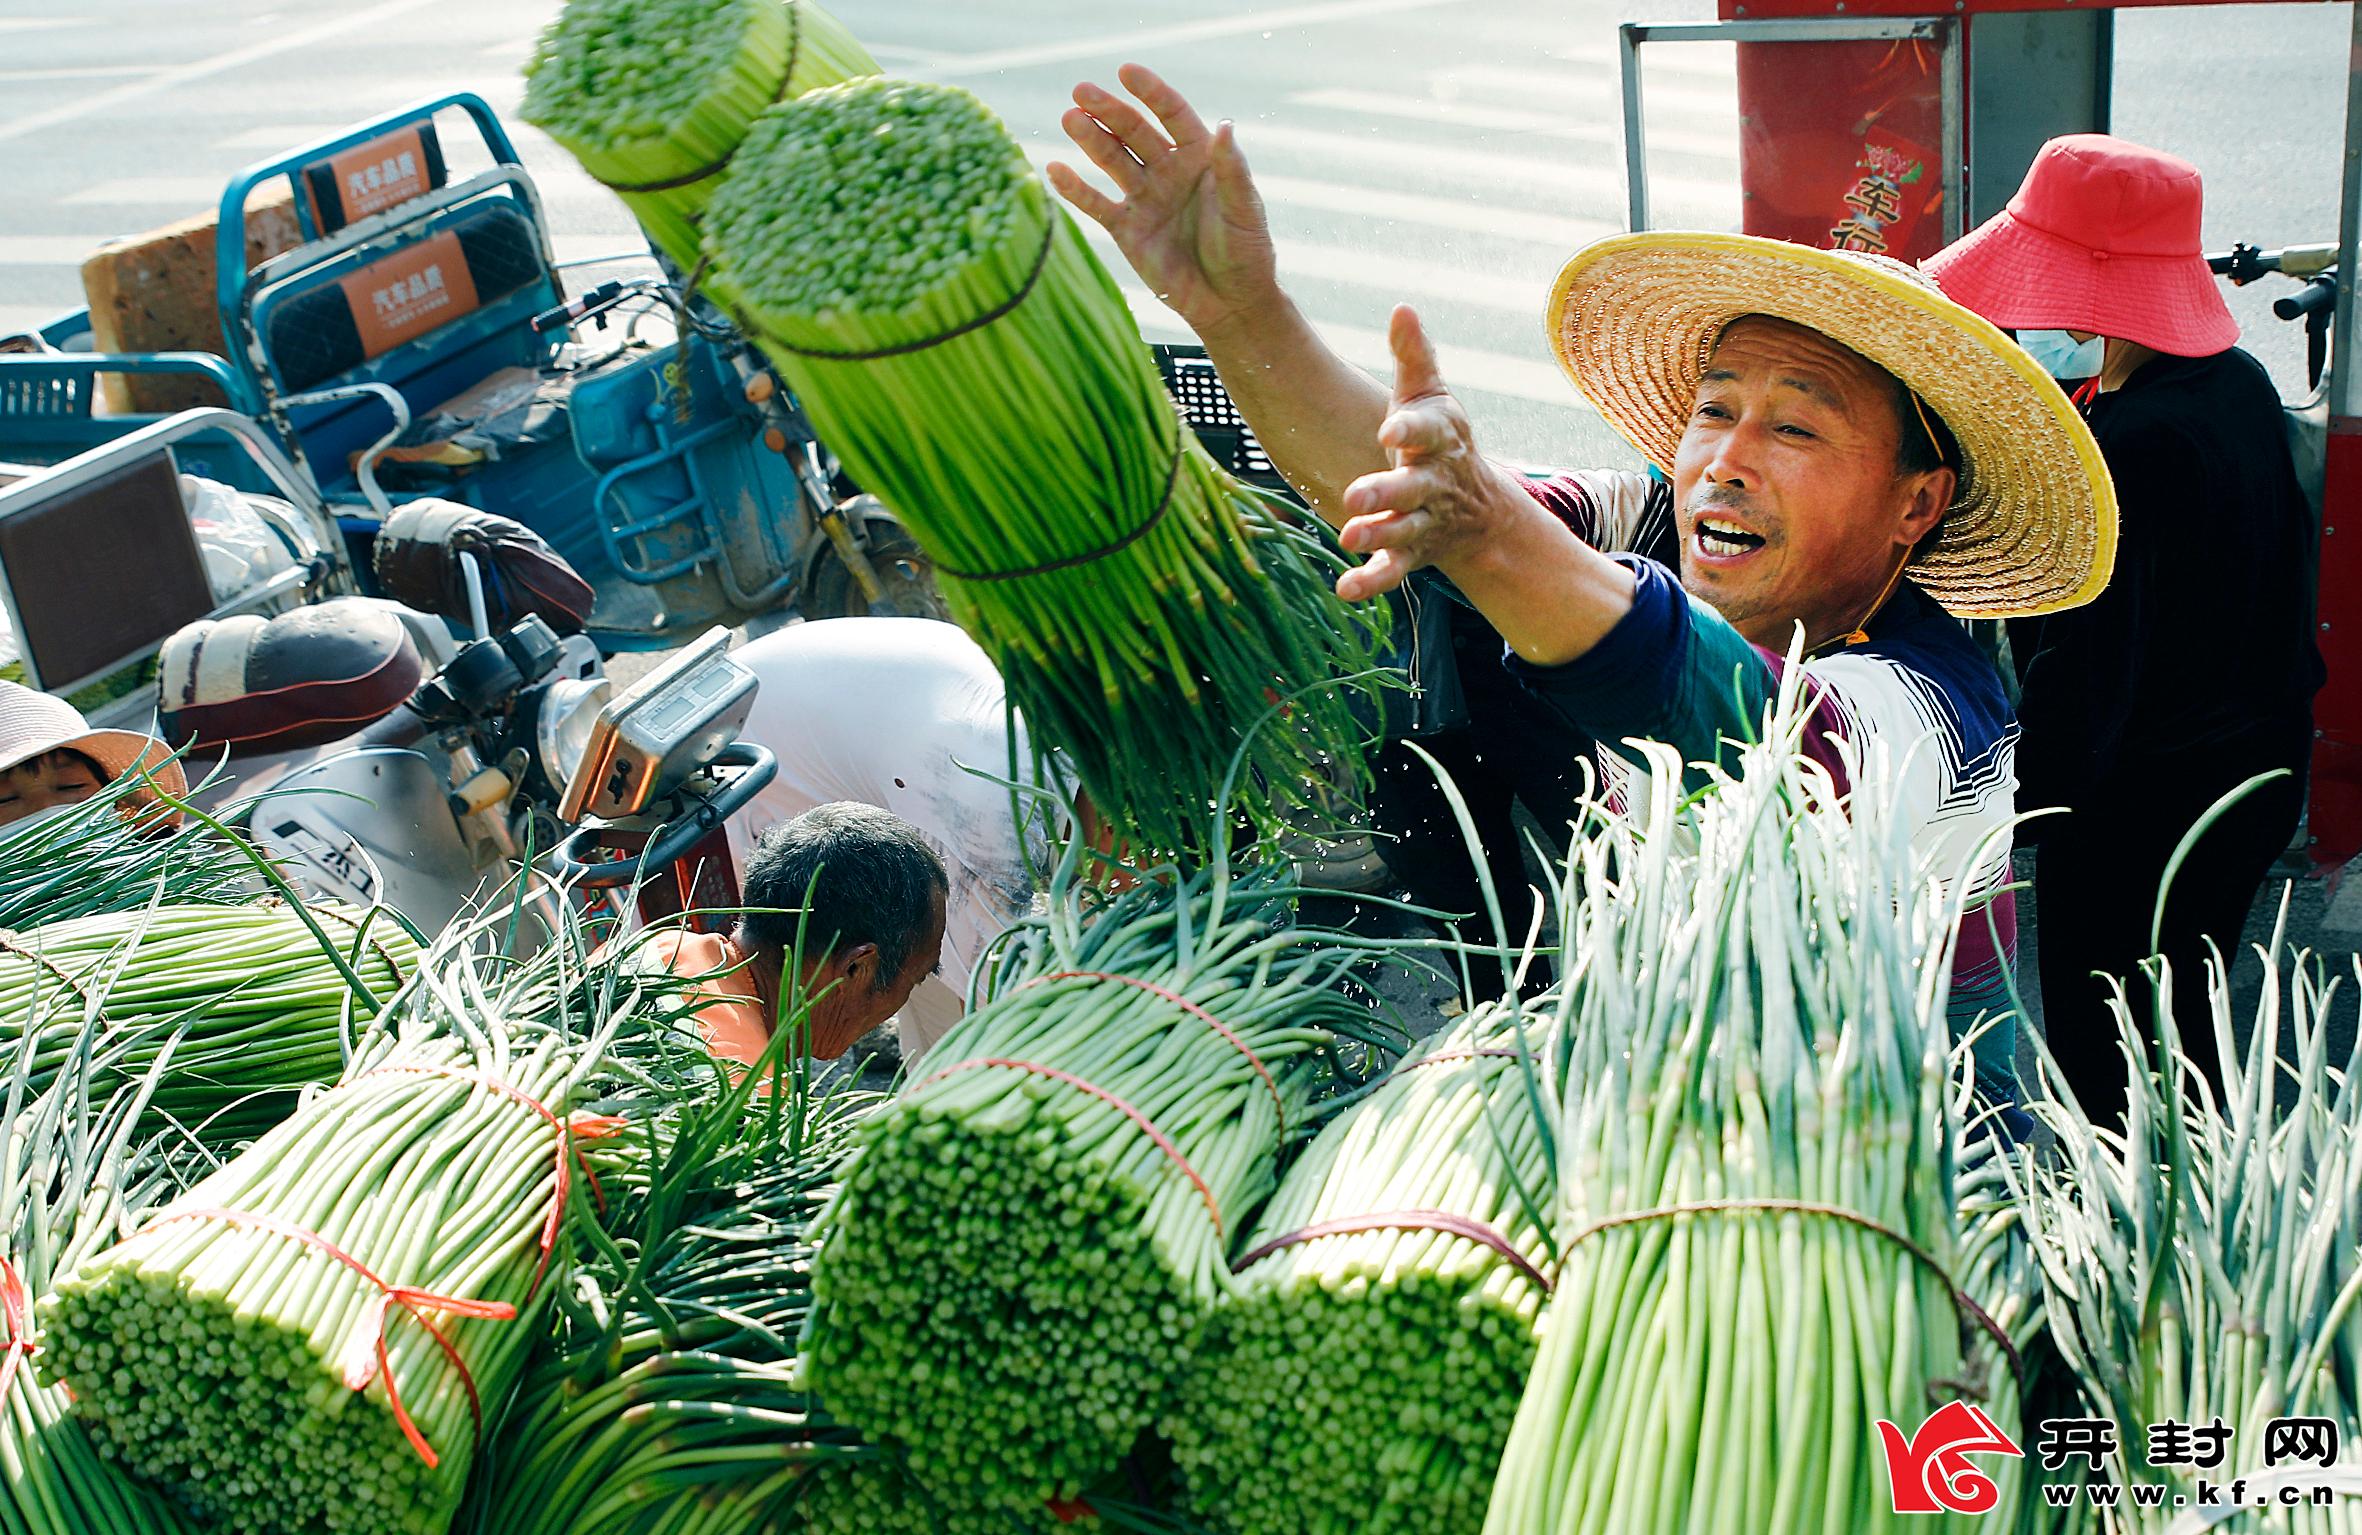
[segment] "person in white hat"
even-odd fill
[[[1816,709],[1806,743],[1834,769],[1891,774],[1935,868],[1973,866],[1951,1000],[1956,1028],[2006,1004],[2016,929],[2006,881],[2015,727],[1998,673],[1956,619],[2051,612],[2090,601],[2108,582],[2116,537],[2112,486],[2092,436],[2057,383],[2007,336],[1898,262],[1740,235],[1654,232],[1613,237],[1580,250],[1561,271],[1545,315],[1554,352],[1581,392],[1667,478],[1600,470],[1528,482],[1482,456],[1414,313],[1398,307],[1389,330],[1397,368],[1391,391],[1333,353],[1283,291],[1260,199],[1227,122],[1211,130],[1172,86],[1135,64],[1119,75],[1134,101],[1084,83],[1062,125],[1121,195],[1109,196],[1064,164],[1049,168],[1054,187],[1107,230],[1151,289],[1193,326],[1272,461],[1366,561],[1339,579],[1341,596],[1369,599],[1429,570],[1449,580],[1507,642],[1505,662],[1538,703],[1602,743],[1611,792],[1637,793],[1630,741],[1664,741],[1699,762],[1756,729],[1796,646]],[[2015,1099],[2014,1034],[2000,1027],[1978,1037],[1979,1078],[1997,1102]],[[1620,552],[1669,515],[1678,535],[1678,569]]]
[[[182,769],[162,742],[141,732],[93,728],[71,703],[13,682],[0,681],[0,827],[85,801],[116,780],[136,771],[147,773],[151,783],[133,791],[132,799],[152,801],[155,788],[177,798],[187,793]]]

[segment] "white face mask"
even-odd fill
[[[2016,333],[2018,344],[2056,380],[2081,380],[2099,376],[2105,364],[2105,338],[2095,335],[2087,341],[2079,342],[2066,330],[2023,330]]]

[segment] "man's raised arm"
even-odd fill
[[[1443,385],[1431,347],[1410,309],[1397,309],[1389,331],[1397,373],[1392,392],[1330,350],[1280,287],[1267,218],[1227,121],[1211,130],[1180,93],[1144,66],[1127,64],[1118,79],[1156,118],[1098,85],[1079,84],[1061,126],[1123,195],[1110,199],[1063,163],[1048,167],[1056,190],[1107,230],[1140,276],[1204,341],[1234,401],[1277,467],[1341,533],[1344,548],[1371,558],[1339,579],[1338,592],[1350,600],[1374,599],[1426,565],[1448,576],[1521,657],[1541,665],[1560,665],[1587,653],[1632,606],[1632,572],[1586,545],[1502,469],[1477,453],[1467,416]]]
[[[1227,121],[1210,130],[1181,93],[1143,66],[1128,63],[1119,72],[1120,83],[1155,114],[1154,122],[1130,102],[1095,84],[1079,84],[1061,126],[1122,195],[1111,199],[1062,162],[1049,165],[1049,178],[1059,193],[1108,231],[1140,278],[1201,338],[1231,397],[1278,469],[1332,525],[1344,522],[1343,493],[1357,478],[1389,467],[1377,437],[1389,403],[1386,389],[1327,347],[1278,283],[1271,236],[1262,204]]]

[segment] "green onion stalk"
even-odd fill
[[[812,1384],[830,1408],[873,1440],[906,1454],[910,1471],[946,1508],[999,1513],[1030,1528],[1058,1528],[1047,1505],[1081,1496],[1169,1406],[1207,1316],[1234,1290],[1227,1254],[1275,1183],[1280,1149],[1314,1122],[1313,1098],[1370,1045],[1399,1048],[1400,1037],[1336,988],[1380,943],[1272,924],[1273,877],[1175,873],[1091,907],[1074,891],[1071,847],[1044,917],[1010,934],[981,1001],[927,1057],[918,1079],[864,1126],[841,1192],[824,1220],[808,1354]],[[927,1528],[916,1512],[897,1528]]]
[[[148,1094],[170,1063],[162,1058],[137,1079],[120,1080],[95,1036],[85,1036],[43,1089],[35,1089],[22,1056],[8,1073],[0,1115],[0,1286],[0,1531],[8,1535],[185,1535],[196,1528],[182,1513],[99,1453],[62,1387],[37,1380],[31,1358],[47,1341],[34,1325],[29,1300],[47,1291],[53,1278],[118,1238],[123,1227],[176,1191],[171,1160],[157,1143],[138,1136]]]
[[[528,65],[522,115],[569,150],[592,176],[616,191],[663,253],[684,273],[700,261],[698,225],[732,156],[762,109],[812,89],[879,72],[879,66],[840,21],[809,0],[571,0],[543,33]]]
[[[418,947],[407,931],[384,912],[358,912],[325,902],[303,911],[274,901],[244,906],[169,906],[68,920],[0,937],[0,1063],[23,1063],[36,1089],[72,1054],[86,1031],[105,1037],[113,1078],[142,1073],[170,1045],[174,1067],[155,1087],[146,1130],[166,1118],[191,1128],[208,1145],[220,1149],[251,1138],[287,1117],[301,1089],[334,1081],[344,1072],[350,1035],[418,966]]]
[[[850,1152],[854,1126],[879,1100],[840,1079],[815,1086],[805,1063],[778,1059],[801,1030],[794,1015],[775,1030],[771,1060],[720,1094],[681,1103],[617,1143],[601,1168],[611,1199],[500,1434],[481,1518],[471,1527],[512,1535],[722,1535],[780,1527],[818,1467],[869,1451],[818,1408],[800,1374],[799,1341],[810,1307],[811,1228]]]
[[[940,1499],[910,1473],[904,1456],[879,1445],[832,1458],[812,1469],[795,1510],[793,1528],[817,1535],[1018,1535],[1022,1531],[1083,1535],[1212,1535],[1205,1525],[1177,1511],[1182,1498],[1171,1466],[1155,1453],[1161,1446],[1152,1437],[1082,1495],[1022,1514]]]
[[[1531,1365],[1547,1288],[1555,1191],[1526,1017],[1490,1004],[1447,1028],[1320,1134],[1294,1164],[1244,1243],[1237,1296],[1218,1307],[1165,1424],[1194,1512],[1212,1528],[1242,1535],[1342,1535],[1346,1532],[1473,1532],[1481,1526],[1500,1456]]]
[[[999,1535],[1012,1527],[1007,1517],[941,1507],[892,1456],[832,1420],[803,1381],[799,1342],[810,1310],[811,1225],[842,1171],[855,1125],[883,1100],[841,1075],[819,1079],[802,1043],[805,998],[790,996],[767,1058],[748,1073],[644,1072],[666,1107],[596,1153],[608,1198],[568,1287],[554,1302],[555,1326],[529,1370],[458,1530],[506,1535],[732,1535],[770,1529],[861,1532],[913,1527],[947,1535]],[[695,1005],[682,978],[644,970],[628,942],[613,953],[637,995],[604,1005],[631,1008],[659,1036],[684,1037]]]
[[[138,910],[152,904],[242,904],[256,889],[248,854],[229,836],[194,818],[172,821],[170,807],[133,803],[148,787],[148,779],[133,773],[104,786],[95,796],[52,816],[0,828],[0,929],[19,930],[74,918]]]
[[[1360,775],[1365,737],[1352,706],[1371,681],[1387,618],[1377,605],[1345,605],[1332,590],[1346,560],[1324,536],[1219,469],[1180,420],[1119,290],[998,119],[973,95],[953,87],[863,79],[768,109],[749,133],[707,220],[708,288],[759,341],[834,454],[905,522],[933,561],[950,613],[991,655],[1038,752],[1065,758],[1099,810],[1143,849],[1203,851],[1218,787],[1241,740],[1250,743],[1241,810],[1268,828],[1287,807],[1308,807],[1308,783],[1333,765]]]
[[[2362,1099],[2362,1045],[2332,1047],[2337,985],[2316,960],[2287,948],[2284,897],[2246,1047],[2238,1046],[2226,967],[2210,959],[2204,978],[2175,977],[2164,960],[2151,960],[2155,1068],[2120,988],[2112,1003],[2131,1089],[2123,1128],[2092,1126],[2046,1056],[2044,1073],[2052,1096],[2031,1106],[2057,1140],[2050,1158],[2021,1155],[2008,1170],[2039,1260],[2055,1342],[2072,1367],[2085,1414],[2113,1422],[2118,1448],[2093,1479],[2123,1490],[2144,1484],[2196,1502],[2198,1480],[2221,1486],[2245,1478],[2250,1498],[2281,1482],[2335,1487],[2329,1506],[2307,1504],[2240,1527],[2304,1533],[2362,1530],[2362,1481],[2349,1468],[2362,1433]],[[2204,985],[2225,1081],[2220,1099],[2177,1048],[2172,998],[2175,982]],[[2341,1475],[2301,1461],[2267,1464],[2269,1424],[2283,1418],[2325,1418],[2337,1427]],[[2150,1425],[2172,1422],[2210,1429],[2218,1421],[2231,1432],[2218,1465],[2151,1464]],[[2128,1527],[2165,1529],[2170,1511]]]
[[[1104,1528],[1088,1500],[1077,1500],[1065,1506],[1063,1517],[1035,1511],[1026,1516],[940,1499],[910,1473],[900,1456],[869,1446],[856,1453],[835,1457],[811,1470],[794,1508],[792,1528],[816,1535],[891,1535],[891,1531],[930,1535],[1014,1535],[1021,1531],[1071,1530],[1086,1535]]]
[[[2001,1425],[2015,1443],[2031,1455],[2037,1450],[2039,1426],[2047,1418],[2084,1416],[2072,1370],[2053,1340],[2038,1255],[2029,1237],[2012,1175],[2015,1148],[1997,1137],[1970,1138],[1961,1148],[1953,1195],[1961,1222],[1958,1268],[1961,1289],[2005,1332],[2023,1365],[2019,1420]],[[2082,1535],[2097,1528],[2094,1507],[2078,1491],[2065,1508],[2052,1508],[2033,1490],[2035,1481],[2058,1485],[2075,1474],[2077,1462],[2057,1472],[2027,1471],[2015,1526],[2020,1535]],[[1956,1044],[1956,1084],[1965,1094],[1959,1105],[1964,1120],[1980,1113],[1973,1056],[1961,1060]]]
[[[1850,797],[1800,752],[1794,672],[1768,731],[1688,801],[1676,753],[1651,753],[1652,806],[1636,819],[1601,811],[1574,848],[1562,901],[1563,1032],[1556,1048],[1559,1272],[1541,1346],[1499,1470],[1485,1528],[1490,1535],[1601,1531],[1879,1532],[1985,1528],[1974,1512],[1897,1513],[1881,1451],[1887,1423],[1907,1437],[1956,1399],[1978,1431],[2019,1427],[2015,1363],[1959,1290],[1963,1237],[1953,1201],[1960,1104],[1944,1011],[1958,907],[1911,849],[1906,820],[1863,774]],[[2015,1516],[2020,1462],[2000,1457],[1973,1462],[1977,1486],[1946,1491]]]
[[[613,1019],[582,1024],[570,1008],[519,1016],[509,1006],[538,975],[449,934],[357,1048],[345,1077],[118,1243],[60,1276],[40,1315],[47,1334],[43,1379],[68,1384],[94,1443],[200,1518],[242,1530],[437,1535],[449,1528],[472,1464],[523,1369],[565,1265],[574,1200],[585,1198],[578,1152],[614,1123],[575,1117],[590,1083],[612,1070]]]

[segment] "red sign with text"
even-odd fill
[[[373,358],[478,308],[478,296],[457,235],[445,231],[363,267],[340,280],[366,355]]]

